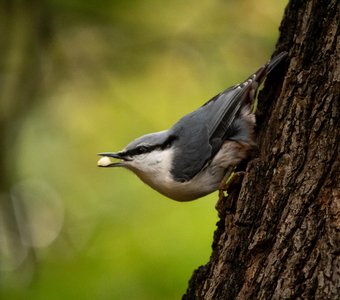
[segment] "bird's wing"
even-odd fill
[[[171,173],[176,181],[183,182],[190,180],[202,169],[204,165],[211,155],[212,148],[209,142],[209,135],[208,130],[203,119],[205,116],[196,111],[185,116],[172,127],[171,131],[177,134],[173,142],[175,151],[173,156],[173,160]]]
[[[264,80],[269,72],[273,70],[277,64],[285,58],[287,54],[286,52],[282,52],[260,68],[253,74],[247,78],[244,82],[228,89],[216,96],[201,107],[206,113],[206,119],[209,135],[209,140],[213,148],[212,151],[212,155],[215,155],[224,140],[233,138],[241,139],[243,135],[241,130],[247,130],[246,126],[242,126],[242,120],[238,117],[241,110],[244,106],[248,106],[250,110],[255,100],[258,88]]]
[[[224,140],[230,139],[234,136],[238,135],[241,128],[238,128],[238,122],[236,122],[243,107],[248,105],[250,111],[252,102],[258,86],[258,83],[251,78],[239,85],[222,92],[215,100],[208,103],[206,109],[204,105],[202,108],[206,110],[206,124],[208,131],[209,141],[213,148],[212,151],[212,156],[216,154]]]
[[[232,124],[241,107],[241,98],[246,92],[246,88],[240,88],[236,86],[229,89],[214,97],[201,107],[195,111],[185,116],[178,122],[174,125],[171,131],[176,132],[178,138],[174,141],[175,151],[173,159],[172,174],[175,180],[182,182],[187,181],[193,178],[219,150],[225,138],[233,133]]]
[[[214,97],[197,110],[185,116],[178,122],[174,125],[172,129],[179,137],[173,142],[176,143],[171,173],[177,181],[187,181],[193,178],[219,150],[223,142],[227,139],[232,139],[233,136],[242,136],[239,132],[240,122],[238,116],[243,106],[252,104],[258,88],[266,76],[287,54],[281,53],[259,69],[244,82],[228,89]]]

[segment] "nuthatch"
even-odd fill
[[[98,153],[102,157],[98,162],[98,166],[105,167],[123,167],[132,171],[145,183],[162,194],[177,201],[190,201],[201,197],[213,192],[223,185],[226,173],[235,167],[239,162],[247,157],[249,151],[255,144],[254,140],[255,114],[253,109],[258,89],[268,74],[286,57],[287,53],[282,52],[259,69],[244,82],[231,87],[214,97],[196,110],[186,115],[173,125],[170,129],[145,135],[131,142],[122,151],[113,153],[112,152]],[[119,162],[111,162],[111,158],[119,159]]]

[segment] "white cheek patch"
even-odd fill
[[[104,156],[100,158],[97,163],[97,166],[105,167],[110,165],[112,163],[110,158],[106,156]]]

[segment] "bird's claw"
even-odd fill
[[[234,171],[236,167],[234,166],[228,169],[220,184],[219,189],[219,198],[220,200],[227,197],[228,195],[228,194],[227,190],[231,183],[232,183],[235,173]]]
[[[216,204],[216,209],[221,217],[224,214],[226,209],[230,206],[229,210],[231,208],[233,204],[232,203],[228,203],[226,200],[229,194],[228,193],[227,189],[232,189],[241,182],[244,176],[245,172],[241,171],[237,172],[234,172],[235,168],[234,166],[231,171],[232,172],[228,171],[228,178],[226,175],[224,178],[221,182],[219,190],[219,198]]]

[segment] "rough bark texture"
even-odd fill
[[[259,100],[262,114],[258,119],[258,155],[247,164],[243,181],[235,184],[229,197],[218,203],[220,220],[214,237],[213,252],[209,263],[195,270],[183,299],[340,299],[340,173],[339,169],[340,105],[339,101],[340,87],[340,44],[339,33],[340,9],[338,0],[291,0],[286,9],[280,29],[280,36],[277,46],[277,52],[285,50],[289,52],[289,60],[269,77]]]

